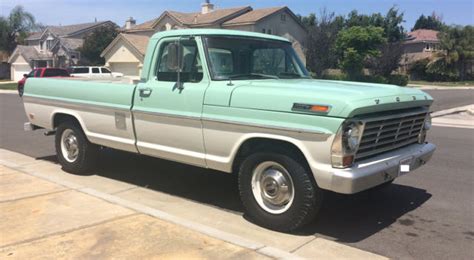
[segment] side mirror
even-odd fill
[[[25,78],[28,78],[28,74],[23,74],[24,79]]]
[[[183,55],[183,47],[181,44],[177,43],[170,43],[167,47],[167,56],[166,65],[169,70],[176,71],[181,70],[183,65],[182,63]]]

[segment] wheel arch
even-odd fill
[[[60,124],[64,122],[69,121],[76,123],[81,129],[84,133],[89,142],[90,141],[88,136],[87,134],[87,130],[85,127],[85,125],[80,116],[73,112],[69,111],[63,111],[59,110],[61,111],[56,111],[52,113],[51,118],[51,127],[52,129],[56,129]]]
[[[309,153],[305,148],[299,141],[292,138],[283,136],[267,135],[253,135],[242,139],[237,146],[237,147],[232,158],[232,167],[231,169],[233,173],[237,172],[243,160],[254,151],[270,150],[275,151],[279,151],[291,155],[296,159],[302,162],[309,172],[312,172],[310,166],[309,168],[308,153]],[[275,149],[269,149],[277,147]]]

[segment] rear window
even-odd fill
[[[92,73],[97,74],[101,73],[99,72],[99,68],[92,68]]]
[[[101,68],[101,72],[104,73],[112,73],[106,68]]]
[[[89,72],[89,68],[87,67],[83,68],[74,68],[72,69],[72,73],[77,74],[88,74]]]
[[[56,77],[60,76],[67,77],[69,76],[69,74],[66,70],[60,69],[46,69],[43,76],[46,77]]]

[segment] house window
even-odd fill
[[[281,21],[284,22],[286,21],[286,14],[281,14]]]
[[[52,47],[52,40],[47,40],[46,43],[46,47],[49,51]]]
[[[262,31],[262,33],[266,33],[266,29],[263,28]]]

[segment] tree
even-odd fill
[[[412,27],[412,31],[420,29],[428,29],[440,31],[443,27],[444,25],[441,20],[441,18],[434,13],[430,16],[424,16],[423,14],[417,19],[413,28]]]
[[[90,34],[85,37],[83,46],[79,50],[81,53],[82,57],[86,59],[91,65],[100,65],[104,64],[105,60],[100,55],[105,48],[109,45],[118,34],[117,30],[117,26],[113,25],[108,26],[103,26],[94,30]]]
[[[472,77],[473,75],[468,75],[468,67],[472,66],[472,63],[474,59],[474,26],[460,26],[446,27],[443,31],[438,34],[442,51],[437,53],[436,58],[427,65],[427,73],[439,75],[441,79],[456,80],[464,80]]]
[[[403,54],[402,42],[394,42],[392,43],[388,42],[382,45],[379,50],[380,51],[378,56],[372,56],[367,59],[367,66],[370,70],[372,74],[382,76],[388,78],[392,73],[392,72],[398,68]]]
[[[365,61],[369,58],[378,57],[380,53],[379,47],[387,41],[383,36],[384,32],[383,28],[379,27],[371,26],[364,27],[360,26],[354,26],[349,28],[341,30],[337,36],[336,47],[340,52],[341,57],[340,64],[344,72],[346,72],[350,79],[356,79],[363,75],[362,70],[363,70]]]
[[[35,19],[33,15],[25,10],[22,6],[17,6],[13,8],[8,17],[0,16],[0,50],[4,51],[10,54],[12,53],[18,44],[22,44],[28,36],[30,32],[36,29]]]
[[[303,18],[303,23],[307,24],[308,36],[307,40],[306,53],[307,67],[319,77],[321,77],[326,69],[336,66],[337,60],[337,56],[334,47],[338,32],[343,27],[343,17],[335,17],[334,13],[328,13],[325,9],[321,10],[319,18],[312,14],[307,17]]]

